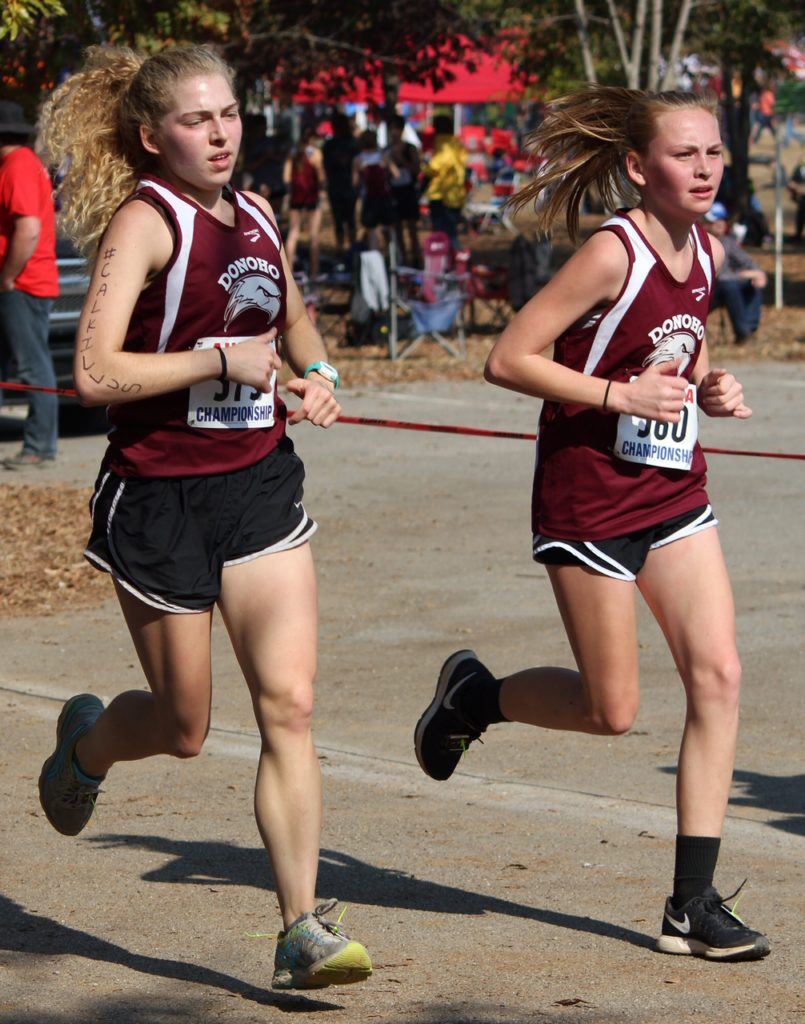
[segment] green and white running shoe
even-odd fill
[[[79,738],[93,725],[104,709],[102,702],[95,695],[81,694],[71,698],[65,703],[58,720],[56,733],[57,741],[55,752],[44,762],[39,779],[40,803],[49,821],[57,831],[65,835],[77,835],[85,826],[91,817],[102,779],[93,779],[77,771],[73,757],[75,746]]]
[[[372,963],[364,946],[348,937],[341,927],[340,922],[343,912],[337,922],[327,921],[324,915],[333,910],[338,901],[331,899],[298,918],[287,930],[278,933],[272,989],[312,989],[363,981],[372,974]]]

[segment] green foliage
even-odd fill
[[[16,40],[20,35],[25,35],[35,32],[39,19],[65,14],[65,10],[60,0],[4,0],[0,9],[0,40],[7,37],[12,41]]]

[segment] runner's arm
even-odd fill
[[[488,381],[513,390],[551,401],[576,404],[602,409],[606,398],[606,410],[677,422],[684,399],[685,381],[676,377],[677,362],[648,367],[633,384],[605,379],[582,373],[554,361],[543,354],[561,334],[588,313],[614,301],[622,288],[628,269],[628,257],[623,245],[614,233],[606,231],[593,235],[510,322],[496,343],[487,361],[484,375]]]
[[[159,213],[147,203],[134,201],[121,208],[114,216],[102,240],[78,328],[74,359],[74,382],[81,403],[86,406],[116,404],[152,397],[182,389],[205,380],[217,379],[221,375],[222,361],[216,349],[168,353],[143,353],[122,351],[130,319],[140,293],[147,284],[167,263],[173,251],[173,240],[169,228]],[[266,390],[277,359],[269,343],[274,333],[268,333],[238,347],[238,358],[229,367],[229,379]]]
[[[328,427],[338,419],[341,409],[333,394],[335,386],[314,371],[308,379],[303,376],[306,369],[314,363],[328,360],[327,350],[321,336],[308,315],[301,293],[295,281],[283,246],[281,250],[281,258],[286,280],[286,320],[282,340],[282,351],[296,376],[285,382],[288,390],[302,399],[302,404],[289,416],[288,423],[295,424],[306,418],[316,425]],[[277,227],[270,205],[263,198],[252,193],[247,193],[249,199],[261,208]]]

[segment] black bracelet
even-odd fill
[[[218,379],[226,383],[228,372],[227,362],[223,347],[220,346],[216,348],[219,353],[221,361],[221,372]]]
[[[606,387],[602,405],[602,411],[607,413],[607,404],[610,388],[613,380],[609,380]]]

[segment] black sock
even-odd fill
[[[720,837],[676,835],[676,851],[672,902],[677,909],[694,897],[702,895],[712,883],[720,846]]]
[[[506,721],[505,716],[500,712],[499,697],[502,680],[497,680],[488,673],[479,673],[462,687],[458,699],[459,710],[468,718],[471,723],[484,730],[491,724]]]

